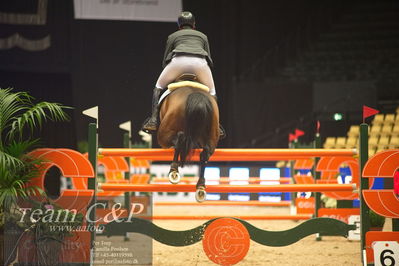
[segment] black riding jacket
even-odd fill
[[[190,28],[191,27],[186,27],[169,35],[167,40],[166,47],[163,60],[163,68],[167,65],[175,54],[181,54],[192,55],[202,57],[206,59],[208,63],[212,68],[213,62],[211,58],[210,50],[207,36],[201,32]]]

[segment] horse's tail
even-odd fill
[[[191,154],[194,148],[204,147],[210,139],[212,126],[213,122],[213,112],[214,112],[212,104],[208,96],[203,93],[199,92],[194,92],[188,96],[186,103],[185,118],[185,126],[184,133],[179,136],[179,148],[180,160],[182,167]]]

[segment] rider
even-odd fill
[[[195,17],[191,12],[185,11],[178,18],[178,24],[179,30],[168,36],[163,61],[164,68],[157,81],[153,91],[152,106],[152,113],[150,118],[146,120],[143,126],[143,131],[149,133],[153,133],[157,130],[158,124],[159,98],[163,90],[180,76],[185,73],[195,74],[199,82],[210,88],[210,94],[216,98],[216,93],[212,73],[210,69],[213,65],[207,36],[201,32],[195,29]]]

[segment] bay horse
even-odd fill
[[[181,81],[183,85],[173,89],[169,85],[170,94],[165,98],[161,104],[159,113],[160,121],[157,134],[158,144],[163,148],[174,148],[174,155],[169,174],[169,179],[171,183],[175,184],[180,181],[180,175],[178,171],[178,166],[183,167],[186,162],[189,161],[194,149],[203,149],[200,153],[200,173],[198,181],[196,185],[196,199],[199,203],[206,199],[204,169],[210,157],[214,152],[219,140],[219,111],[216,99],[205,90],[202,84],[191,81]]]

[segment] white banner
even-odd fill
[[[130,20],[147,21],[170,22],[176,22],[178,17],[182,10],[182,0],[74,0],[74,7],[75,19],[87,19],[110,20]]]

